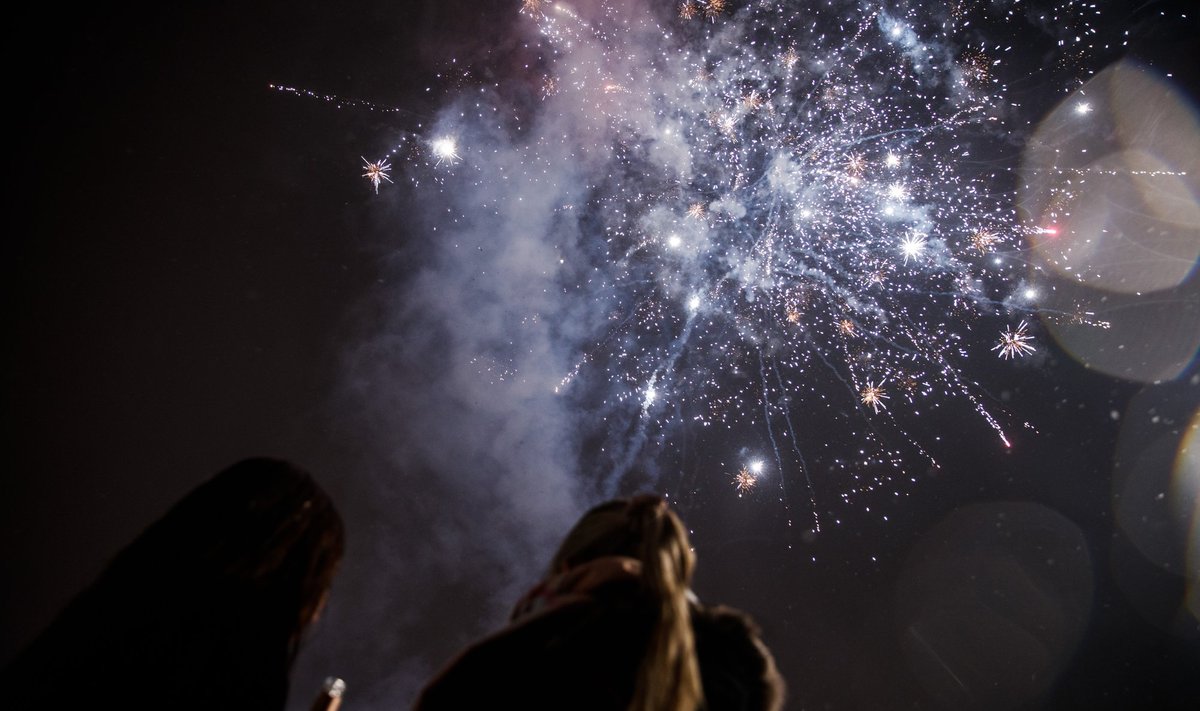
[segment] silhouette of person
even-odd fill
[[[103,704],[106,698],[125,708],[185,709],[220,708],[283,709],[286,700],[289,673],[305,628],[319,616],[344,549],[343,524],[329,497],[307,473],[283,461],[261,458],[240,461],[195,489],[118,553],[97,579],[70,603],[51,625],[0,673],[11,707],[72,708]]]
[[[468,648],[427,684],[416,703],[417,711],[482,707],[652,711],[685,711],[733,709],[779,709],[784,688],[771,658],[749,618],[728,608],[702,608],[688,589],[695,562],[685,527],[661,498],[649,494],[607,502],[588,511],[569,532],[552,560],[548,576],[519,600],[508,627]]]
[[[722,605],[709,607],[694,603],[692,610],[692,621],[704,693],[704,708],[708,711],[777,711],[783,707],[785,686],[770,652],[762,640],[760,631],[752,619],[742,611]]]

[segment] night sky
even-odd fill
[[[315,474],[348,523],[348,552],[329,605],[294,669],[290,708],[304,709],[326,675],[345,678],[347,709],[404,708],[425,679],[462,644],[501,625],[510,604],[539,574],[560,535],[601,493],[571,463],[601,456],[598,442],[578,433],[545,394],[462,386],[460,370],[471,353],[460,326],[440,320],[457,304],[434,181],[413,185],[402,157],[377,196],[363,177],[361,156],[373,160],[406,136],[431,131],[449,95],[475,85],[520,81],[530,27],[517,2],[234,3],[26,13],[10,22],[37,47],[13,74],[8,247],[5,259],[5,495],[0,498],[0,660],[9,660],[134,536],[194,486],[242,457],[283,456]],[[842,504],[836,487],[816,481],[821,534],[807,535],[810,499],[796,476],[786,508],[774,488],[739,497],[729,482],[739,442],[762,426],[686,430],[662,450],[655,481],[633,477],[612,486],[665,492],[694,533],[700,599],[742,607],[758,620],[790,687],[790,708],[1184,708],[1200,695],[1200,601],[1187,608],[1186,544],[1164,507],[1177,454],[1200,402],[1200,370],[1193,360],[1158,384],[1104,374],[1039,331],[1038,358],[1014,367],[990,356],[970,375],[1003,411],[1015,446],[1005,449],[987,427],[950,408],[929,413],[921,441],[933,440],[940,469],[914,458],[903,494]],[[1200,23],[1178,19],[1187,2],[1108,3],[1097,29],[1114,36],[1128,30],[1130,46],[1096,53],[1092,67],[1132,57],[1169,82],[1194,110],[1200,82]],[[1200,288],[1194,271],[1162,295],[1151,329],[1166,340],[1187,341],[1200,313]],[[1036,124],[1063,95],[1035,77],[1046,57],[1020,45],[1010,61],[1032,78],[1011,86],[1020,114]],[[389,113],[273,91],[275,83],[401,109]],[[1200,156],[1197,134],[1182,133],[1179,155]],[[478,257],[505,263],[512,253]],[[840,433],[813,428],[830,442]]]

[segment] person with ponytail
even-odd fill
[[[547,576],[517,602],[508,627],[468,648],[428,683],[415,704],[416,711],[486,707],[534,709],[593,709],[597,711],[720,711],[724,709],[777,710],[782,702],[782,682],[752,623],[728,625],[731,613],[710,614],[689,590],[695,562],[685,526],[660,497],[649,494],[610,501],[590,509],[569,532],[553,558]],[[707,645],[699,656],[694,623],[701,625]],[[745,639],[729,646],[730,630]],[[714,703],[706,703],[705,692],[714,688]],[[702,669],[704,659],[723,668]],[[714,652],[717,643],[733,652]],[[745,676],[743,670],[754,670],[755,678]],[[737,656],[752,655],[749,663]]]

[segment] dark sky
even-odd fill
[[[382,154],[399,134],[433,122],[440,98],[429,94],[453,58],[510,57],[517,2],[213,3],[114,10],[87,8],[66,17],[31,12],[10,22],[36,46],[10,85],[10,227],[5,264],[5,494],[0,501],[0,661],[11,657],[138,532],[199,482],[246,455],[283,456],[312,471],[333,495],[347,520],[350,550],[330,606],[296,668],[291,706],[302,709],[326,673],[348,680],[347,709],[403,707],[423,678],[465,641],[497,625],[514,592],[531,583],[551,544],[584,504],[547,474],[508,485],[487,478],[491,457],[455,463],[472,478],[437,471],[437,457],[413,460],[411,440],[481,403],[429,404],[419,400],[441,371],[388,358],[390,339],[418,340],[435,349],[443,333],[395,305],[432,255],[420,245],[419,194],[399,184],[377,198],[362,181],[359,157]],[[1039,366],[979,377],[1038,431],[1020,430],[1013,452],[948,436],[939,473],[872,513],[840,509],[846,523],[813,540],[785,527],[778,505],[704,493],[675,495],[695,535],[700,597],[742,607],[758,618],[792,689],[792,708],[1181,708],[1200,695],[1200,631],[1182,603],[1186,585],[1176,560],[1152,561],[1119,525],[1113,478],[1165,457],[1153,447],[1175,445],[1198,401],[1195,363],[1173,383],[1148,388],[1088,370],[1047,340]],[[1131,52],[1196,96],[1197,24],[1155,19],[1179,4],[1122,4],[1104,26],[1132,28]],[[392,114],[336,106],[267,89],[274,82],[404,108]],[[715,464],[699,453],[681,465],[683,485]],[[1194,273],[1178,307],[1197,309]],[[1029,85],[1013,87],[1028,101],[1048,100]],[[541,426],[535,413],[511,415],[531,428]],[[466,424],[505,422],[501,411]],[[935,648],[962,661],[943,666]],[[483,447],[465,434],[467,454]]]

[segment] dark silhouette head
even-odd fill
[[[3,672],[7,687],[22,689],[31,701],[71,702],[96,696],[114,684],[130,684],[148,696],[140,706],[199,708],[211,704],[281,709],[286,696],[288,673],[306,627],[316,619],[323,605],[345,545],[342,522],[331,501],[308,474],[281,460],[249,459],[229,467],[191,492],[118,554],[97,580],[77,597],[36,641]]]
[[[263,602],[264,611],[278,632],[286,631],[289,660],[295,655],[303,629],[318,616],[344,550],[343,524],[330,499],[307,473],[283,461],[259,458],[241,461],[195,489],[116,557],[105,577],[127,576],[131,582],[153,570],[189,583],[191,590],[179,590],[182,599],[220,601],[235,604]]]
[[[762,641],[758,627],[748,615],[736,609],[723,606],[707,607],[697,605],[693,607],[692,618],[703,685],[706,711],[777,711],[782,708],[785,694],[785,684],[766,645]]]

